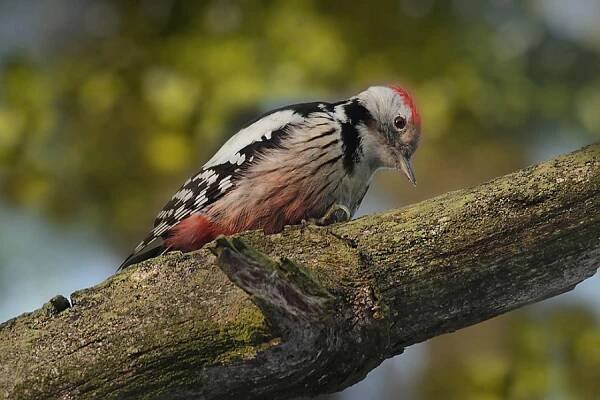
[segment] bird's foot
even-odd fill
[[[325,226],[337,223],[349,221],[351,219],[351,215],[350,210],[346,206],[339,204],[333,204],[327,211],[323,217],[319,218],[314,218],[302,219],[300,224],[302,230],[310,226]]]
[[[349,221],[351,217],[351,213],[349,209],[345,206],[341,204],[336,203],[330,207],[327,211],[324,216],[316,220],[316,225],[324,226],[336,223],[344,222]]]

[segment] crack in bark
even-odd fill
[[[450,193],[417,205],[324,228],[287,228],[280,234],[266,236],[261,232],[245,232],[234,238],[221,238],[209,249],[185,255],[173,253],[125,270],[96,287],[73,293],[73,306],[62,310],[51,305],[0,324],[0,399],[189,399],[272,398],[285,399],[338,391],[360,380],[384,359],[400,353],[405,346],[460,328],[569,290],[597,271],[600,255],[600,145],[595,145],[493,181],[476,188]]]

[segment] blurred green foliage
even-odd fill
[[[600,325],[597,314],[578,306],[569,306],[539,313],[521,312],[494,321],[475,334],[486,341],[485,345],[478,344],[469,333],[448,341],[438,339],[433,345],[432,361],[422,375],[419,387],[421,399],[487,399],[491,400],[510,399],[520,400],[533,399],[600,399]],[[501,334],[492,332],[499,327],[503,328]],[[448,344],[455,344],[450,349]]]
[[[422,113],[424,134],[415,162],[420,184],[417,190],[409,190],[396,175],[380,174],[378,183],[399,203],[414,201],[509,172],[564,143],[583,143],[600,139],[600,38],[597,32],[578,41],[553,26],[543,8],[554,2],[495,0],[385,0],[375,1],[319,0],[101,1],[56,2],[56,13],[74,10],[64,23],[72,28],[46,42],[38,54],[18,50],[0,58],[0,200],[67,222],[82,221],[96,227],[124,253],[147,231],[155,214],[174,190],[247,120],[275,106],[293,102],[334,99],[351,95],[370,85],[398,82],[411,90]],[[492,331],[476,327],[474,337],[462,333],[458,342],[443,336],[431,342],[431,357],[417,388],[421,399],[594,399],[600,395],[600,328],[597,321],[582,309],[567,309],[539,318],[528,312],[494,322]]]
[[[84,25],[75,35],[57,42],[42,61],[18,53],[6,59],[0,69],[0,181],[4,199],[62,218],[94,221],[119,243],[131,243],[146,231],[155,212],[186,175],[194,171],[245,120],[266,109],[287,102],[348,96],[372,84],[400,81],[412,89],[424,116],[424,140],[416,161],[422,187],[420,192],[409,192],[406,200],[413,200],[509,171],[525,163],[529,145],[539,135],[559,135],[563,126],[584,136],[599,132],[600,84],[597,73],[599,55],[583,46],[548,34],[533,2],[464,1],[460,2],[408,1],[349,2],[343,1],[286,1],[127,2],[115,1],[89,2]]]

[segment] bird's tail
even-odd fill
[[[163,254],[169,250],[168,248],[163,245],[159,245],[146,250],[141,252],[133,253],[126,258],[121,264],[116,271],[121,271],[127,267],[158,256]]]

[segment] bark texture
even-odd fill
[[[280,234],[266,236],[259,232],[248,232],[233,238],[222,238],[200,251],[189,254],[171,254],[131,267],[95,287],[72,293],[70,303],[59,295],[38,310],[0,324],[0,398],[5,399],[249,399],[270,398],[285,399],[340,390],[356,382],[385,359],[400,353],[407,346],[490,318],[508,311],[570,290],[595,273],[600,263],[600,145],[595,145],[467,190],[456,191],[406,208],[329,227],[290,227]]]

